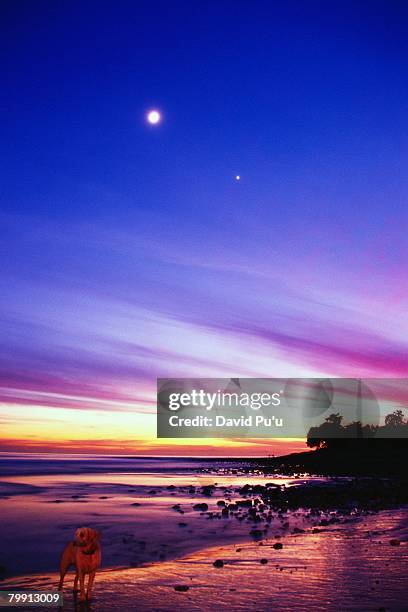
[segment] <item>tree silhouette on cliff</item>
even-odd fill
[[[378,445],[389,446],[391,442],[395,443],[397,439],[404,439],[408,438],[408,420],[404,419],[403,411],[398,409],[386,416],[382,426],[366,424],[364,426],[360,421],[356,421],[343,425],[343,417],[338,413],[334,413],[328,416],[322,424],[318,426],[310,428],[307,438],[307,445],[311,448],[321,449],[326,447],[331,449],[360,446],[366,442],[375,440]]]

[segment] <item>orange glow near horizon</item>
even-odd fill
[[[224,438],[192,439],[156,439],[156,417],[152,413],[59,408],[47,406],[7,405],[2,404],[0,408],[0,419],[2,423],[0,442],[0,451],[21,452],[37,452],[123,454],[167,456],[218,456],[239,457],[280,455],[307,450],[305,440],[297,438],[289,439],[228,439]]]

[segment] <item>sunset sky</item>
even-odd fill
[[[156,377],[406,376],[408,371],[408,235],[407,4],[398,2],[236,1],[204,2],[6,2],[2,3],[0,44],[3,81],[1,136],[1,257],[0,450],[167,454],[262,455],[305,449],[302,440],[169,441],[156,439]],[[162,121],[153,127],[146,122],[146,112],[154,107],[162,111]]]

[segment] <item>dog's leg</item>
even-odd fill
[[[76,594],[78,591],[78,572],[77,570],[75,576],[74,581],[73,592]]]
[[[82,571],[79,572],[80,592],[80,601],[85,601],[85,573]]]
[[[68,545],[67,547],[64,551],[61,559],[60,568],[60,579],[59,583],[58,590],[62,590],[65,576],[69,567],[71,564],[71,559],[70,548]]]
[[[92,590],[95,577],[96,571],[94,571],[90,573],[88,582],[87,593],[87,598],[89,601],[92,597]]]

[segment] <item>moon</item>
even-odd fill
[[[147,112],[147,120],[151,125],[155,125],[159,123],[161,120],[161,114],[158,110],[154,109],[151,110]]]

